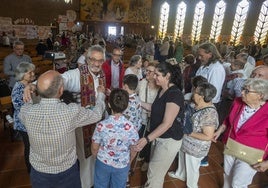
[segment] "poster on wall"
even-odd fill
[[[6,34],[11,36],[12,35],[13,27],[12,25],[0,25],[0,34],[1,36],[4,31]]]
[[[152,1],[150,0],[94,0],[80,0],[80,19],[83,21],[110,21],[117,22],[140,23],[148,23],[150,22],[150,18]]]
[[[38,38],[37,30],[37,26],[35,25],[13,25],[13,30],[15,31],[15,35],[17,38],[21,38],[32,39]]]
[[[51,27],[49,26],[38,26],[38,33],[39,39],[47,39],[49,34],[50,32],[51,34]]]
[[[61,33],[65,31],[70,31],[75,32],[79,30],[80,28],[75,23],[75,21],[77,17],[76,12],[72,10],[67,10],[66,13],[66,15],[59,15],[58,20],[59,28],[59,32]]]
[[[36,25],[27,25],[26,28],[26,38],[29,39],[33,39],[38,38],[38,34],[37,27]]]
[[[15,36],[18,38],[26,38],[27,36],[26,25],[13,25],[13,29],[15,33]]]
[[[0,17],[0,25],[12,25],[12,19],[9,17]]]

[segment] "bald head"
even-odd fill
[[[267,80],[268,80],[268,66],[263,65],[259,65],[261,66],[258,66],[253,70],[251,76],[249,77],[254,78],[261,78]]]
[[[63,79],[61,75],[57,71],[51,70],[46,72],[41,75],[40,76],[37,81],[37,91],[39,95],[43,98],[60,98],[61,94],[62,96],[63,88]]]

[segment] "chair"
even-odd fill
[[[2,123],[4,127],[4,131],[5,130],[8,128],[10,133],[11,141],[13,141],[13,123],[12,121],[8,121],[6,117],[6,116],[10,115],[12,118],[13,114],[13,108],[11,96],[3,96],[5,97],[0,97],[0,114]]]

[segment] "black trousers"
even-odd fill
[[[18,131],[22,137],[24,144],[24,154],[25,162],[27,169],[27,171],[30,175],[31,167],[29,160],[29,156],[30,148],[29,138],[27,132],[22,131]]]

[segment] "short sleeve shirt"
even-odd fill
[[[184,108],[184,98],[182,93],[177,86],[172,86],[160,97],[159,98],[159,94],[161,90],[158,92],[157,96],[152,105],[151,110],[151,116],[150,127],[151,131],[155,130],[162,122],[164,118],[167,103],[174,103],[180,107],[179,113],[176,116],[182,119],[183,118]],[[160,138],[172,138],[176,140],[180,140],[181,139],[183,135],[183,131],[181,122],[176,119],[175,119],[172,125],[165,133],[160,136]]]
[[[133,124],[124,117],[123,115],[118,118],[114,116],[110,115],[107,119],[102,121],[97,124],[93,135],[92,140],[94,143],[98,143],[100,145],[98,153],[97,158],[104,163],[115,168],[124,168],[129,164],[130,160],[130,146],[136,144],[139,138],[138,133]]]

